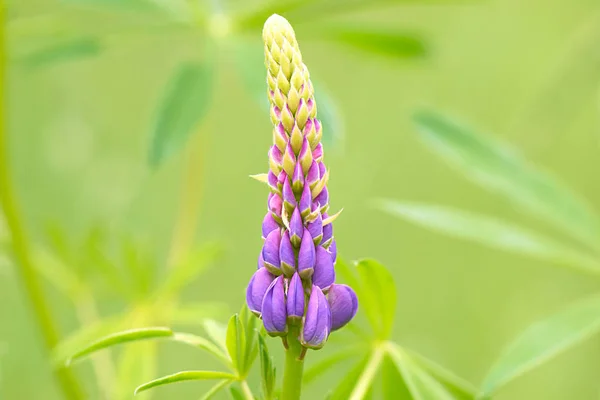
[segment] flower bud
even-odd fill
[[[271,171],[275,174],[277,174],[282,170],[283,166],[282,167],[283,161],[283,155],[282,153],[276,145],[273,145],[270,150],[269,153],[269,157],[270,171]]]
[[[261,307],[262,317],[264,326],[268,334],[272,336],[285,336],[287,333],[287,315],[285,294],[284,285],[284,280],[283,276],[279,276],[272,282],[265,293]]]
[[[333,239],[333,223],[329,223],[323,226],[323,235],[322,239],[321,244],[323,247],[327,248],[330,246],[331,242]],[[323,216],[324,220],[328,218],[328,215],[324,212]]]
[[[316,258],[315,247],[312,237],[309,231],[305,227],[303,234],[298,255],[298,271],[301,277],[305,279],[310,277],[313,273],[315,265]]]
[[[326,342],[331,331],[331,314],[327,300],[325,296],[319,287],[313,285],[310,296],[301,334],[301,342],[304,347],[315,349],[319,349],[323,347]]]
[[[270,232],[267,236],[264,243],[262,253],[263,258],[265,266],[270,272],[276,275],[281,275],[279,251],[281,240],[281,231],[277,229]]]
[[[307,186],[305,183],[298,207],[300,210],[302,218],[307,216],[311,213],[312,201],[311,189],[308,184]]]
[[[279,150],[282,155],[285,150],[288,142],[288,138],[283,125],[280,121],[274,128],[273,133],[273,140],[274,144]],[[276,106],[275,109],[278,110]]]
[[[285,276],[290,277],[295,273],[296,269],[296,263],[294,250],[292,244],[290,240],[289,232],[285,231],[282,237],[280,245],[279,255],[281,264],[281,268],[285,275]]]
[[[304,290],[300,276],[296,272],[289,281],[286,304],[287,308],[287,315],[288,319],[299,320],[303,317],[304,313],[304,303],[305,301]]]
[[[290,213],[296,205],[296,199],[290,182],[289,178],[286,177],[285,182],[284,180],[282,191],[283,201],[286,208]]]
[[[290,232],[290,238],[293,245],[297,248],[299,247],[303,234],[304,228],[302,219],[298,206],[294,211],[291,218],[289,230]]]
[[[247,288],[246,299],[249,309],[256,314],[260,315],[261,312],[263,299],[267,290],[275,278],[266,268],[259,268],[254,274],[251,279]]]
[[[309,169],[306,175],[305,182],[305,184],[309,185],[311,189],[317,184],[320,178],[319,169],[318,164],[313,160]]]
[[[338,284],[333,284],[329,290],[327,297],[331,312],[331,318],[332,322],[331,327],[332,331],[339,329],[346,325],[355,315],[358,309],[358,299],[353,289],[346,285]]]
[[[334,265],[335,265],[337,258],[337,247],[335,239],[333,239],[328,249],[328,250],[331,255]]]
[[[280,228],[279,224],[276,222],[271,213],[272,212],[267,212],[263,220],[262,225],[262,236],[264,240],[267,237],[269,233],[276,229]]]
[[[288,143],[285,149],[285,151],[283,155],[282,163],[284,171],[285,171],[288,176],[293,176],[295,164],[296,164],[296,158],[290,143]]]
[[[316,260],[314,270],[312,277],[313,284],[319,287],[325,291],[334,283],[335,279],[335,272],[333,260],[331,254],[321,246],[316,246]]]
[[[300,152],[298,156],[298,163],[300,163],[302,167],[303,173],[307,173],[313,161],[313,156],[310,147],[306,138],[304,138]]]
[[[323,230],[322,219],[321,214],[317,214],[316,219],[313,221],[307,224],[307,228],[309,231],[312,237],[315,244],[316,245],[320,244],[321,241],[323,237]]]
[[[322,143],[318,143],[312,152],[313,158],[318,162],[322,162],[323,156],[323,150]]]
[[[292,188],[294,193],[301,193],[303,189],[304,183],[304,173],[303,173],[301,164],[299,162],[295,164],[294,174],[292,180]]]

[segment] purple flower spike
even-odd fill
[[[358,299],[353,289],[346,285],[338,284],[333,284],[328,293],[328,300],[331,312],[332,326],[332,331],[339,329],[346,325],[355,315],[358,309]]]
[[[286,208],[287,209],[291,211],[296,205],[296,201],[295,196],[290,183],[289,178],[286,177],[286,178],[283,184],[283,201]]]
[[[268,334],[272,336],[285,336],[287,333],[287,318],[286,303],[284,287],[284,278],[280,275],[269,286],[264,296],[261,307],[263,323]]]
[[[265,267],[272,273],[276,275],[281,275],[280,264],[279,250],[281,241],[281,231],[278,229],[270,232],[266,237],[262,252]]]
[[[302,167],[303,173],[307,173],[313,161],[313,156],[308,141],[305,137],[298,157],[298,163],[300,163]]]
[[[281,171],[278,176],[277,179],[277,186],[280,192],[282,191],[283,185],[284,182],[287,177],[287,173],[286,175],[285,171]]]
[[[310,188],[308,184],[305,184],[304,187],[299,203],[299,208],[302,216],[305,217],[311,212],[312,201],[312,197]]]
[[[260,315],[264,296],[267,290],[275,278],[266,268],[261,268],[255,272],[250,281],[247,288],[246,299],[249,308],[254,314]]]
[[[299,320],[303,317],[304,313],[304,291],[301,279],[299,275],[295,273],[290,280],[287,295],[287,315],[288,319]]]
[[[321,246],[316,246],[316,261],[312,278],[313,284],[318,286],[323,290],[327,290],[335,281],[335,273],[333,260],[331,254]]]
[[[335,265],[337,258],[337,245],[335,239],[333,239],[330,246],[328,250],[330,253],[331,254],[334,265]]]
[[[268,184],[272,190],[276,192],[280,191],[280,189],[278,187],[278,180],[277,175],[274,174],[273,171],[269,170],[267,177],[267,180]]]
[[[262,253],[262,249],[260,253],[259,251],[259,255],[257,265],[257,270],[261,268],[265,267],[264,260]]]
[[[315,201],[319,203],[321,207],[322,210],[328,207],[329,199],[329,195],[327,187],[324,187],[317,197],[316,196]]]
[[[296,158],[291,145],[288,141],[288,143],[286,147],[285,152],[283,155],[282,165],[284,170],[287,174],[288,176],[292,176],[293,174],[296,161]]]
[[[268,157],[269,155],[270,170],[274,172],[274,173],[278,173],[281,171],[282,167],[283,159],[283,155],[282,153],[276,145],[273,145],[270,150]]]
[[[288,139],[285,129],[282,123],[280,122],[279,122],[274,129],[273,134],[273,141],[280,151],[282,153],[285,149]],[[277,107],[276,110],[276,114],[277,114],[279,110]]]
[[[307,224],[307,228],[311,235],[316,246],[317,245],[321,242],[321,241],[323,237],[323,231],[322,218],[321,214],[317,214],[317,216],[315,220]]]
[[[301,214],[298,207],[293,212],[289,226],[290,236],[291,242],[297,249],[300,245],[303,234],[304,228],[302,219]]]
[[[319,142],[311,154],[313,154],[313,158],[318,162],[322,160],[323,156],[323,150],[321,142],[320,144]]]
[[[300,163],[296,163],[292,180],[292,188],[295,193],[301,193],[304,185],[304,176],[301,165]]]
[[[269,199],[268,204],[269,209],[273,216],[276,221],[280,221],[281,219],[282,205],[282,200],[280,196],[276,194],[272,194]]]
[[[321,244],[323,247],[327,248],[330,246],[331,242],[333,239],[333,223],[329,223],[323,226],[323,235],[322,239]],[[322,215],[323,219],[327,219],[328,215],[325,213]]]
[[[305,183],[310,186],[311,190],[317,184],[320,178],[319,169],[318,163],[313,160],[306,176],[306,181]]]
[[[320,288],[313,284],[301,335],[301,342],[304,347],[315,349],[319,349],[323,347],[331,331],[331,314],[328,302]]]
[[[322,177],[324,176],[326,172],[326,168],[325,164],[321,161],[319,161],[318,164],[320,177]]]
[[[262,236],[264,240],[267,237],[269,233],[276,229],[280,228],[279,224],[275,221],[271,212],[267,212],[267,213],[264,218],[262,224]]]
[[[281,264],[281,268],[286,276],[289,277],[295,273],[296,269],[296,263],[294,250],[292,244],[290,240],[289,232],[285,231],[283,235],[281,240],[279,252],[279,256]]]
[[[305,227],[303,234],[298,256],[298,272],[302,278],[308,278],[313,275],[315,264],[316,259],[315,246],[312,237],[309,231]]]

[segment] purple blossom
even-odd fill
[[[318,349],[324,345],[331,331],[331,314],[328,301],[319,287],[313,285],[312,288],[301,334],[301,341],[302,345],[309,348]]]
[[[327,296],[331,312],[332,324],[332,331],[339,329],[347,324],[355,315],[358,309],[358,299],[353,289],[346,285],[338,284],[333,284],[330,289]]]

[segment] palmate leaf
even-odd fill
[[[389,30],[378,28],[372,28],[360,25],[352,26],[331,25],[324,28],[317,28],[310,31],[318,36],[318,38],[340,44],[369,53],[396,59],[421,58],[427,55],[427,49],[424,41],[419,36],[412,33],[394,30]]]
[[[324,358],[320,360],[306,369],[303,375],[303,382],[306,386],[311,383],[333,367],[343,362],[346,362],[360,354],[365,352],[364,347],[358,346],[353,346],[355,347],[348,348],[329,354]]]
[[[276,371],[273,365],[273,360],[269,353],[267,344],[262,335],[258,335],[258,342],[261,370],[261,386],[265,400],[272,400],[274,397],[274,393],[276,381]]]
[[[435,231],[459,238],[476,242],[495,248],[529,256],[567,266],[573,268],[596,274],[600,273],[600,262],[594,258],[577,249],[572,249],[559,242],[516,225],[510,224],[495,218],[438,205],[402,202],[398,202],[391,200],[382,200],[377,202],[379,208],[393,215]]]
[[[547,361],[562,352],[580,343],[594,335],[600,333],[600,296],[596,295],[573,304],[557,313],[537,322],[529,327],[522,333],[506,348],[487,374],[481,386],[483,396],[490,396],[495,393],[504,385]]]
[[[149,154],[149,162],[152,167],[158,167],[166,158],[182,149],[189,138],[200,125],[208,110],[211,97],[213,74],[213,67],[208,64],[209,56],[206,63],[187,63],[179,67],[169,82],[157,111],[156,121],[152,130],[152,141]]]
[[[591,247],[597,248],[600,244],[600,223],[597,215],[576,195],[549,176],[535,168],[511,149],[500,142],[476,133],[471,130],[433,112],[424,111],[415,115],[415,122],[420,135],[428,146],[439,155],[457,167],[475,182],[506,197],[526,212],[560,228]]]
[[[331,393],[328,398],[331,400],[348,400],[358,380],[369,360],[369,356],[366,356],[360,361],[351,368],[349,372],[347,372],[345,376],[338,384]]]
[[[235,375],[226,372],[212,371],[184,371],[159,378],[143,384],[139,386],[135,389],[135,394],[145,391],[152,388],[169,384],[187,381],[200,380],[212,380],[217,379],[232,380],[236,378]]]
[[[211,399],[218,393],[234,381],[230,380],[223,380],[215,385],[207,392],[204,395],[200,400],[209,400]]]

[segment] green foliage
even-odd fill
[[[235,376],[229,373],[213,371],[184,371],[156,379],[139,386],[135,390],[135,394],[142,392],[155,387],[179,382],[197,380],[212,380],[219,379],[230,380],[235,379]]]
[[[276,381],[276,370],[273,364],[273,360],[269,353],[267,344],[263,336],[259,334],[258,340],[261,370],[261,376],[262,390],[265,400],[271,400],[274,398],[274,394]]]

